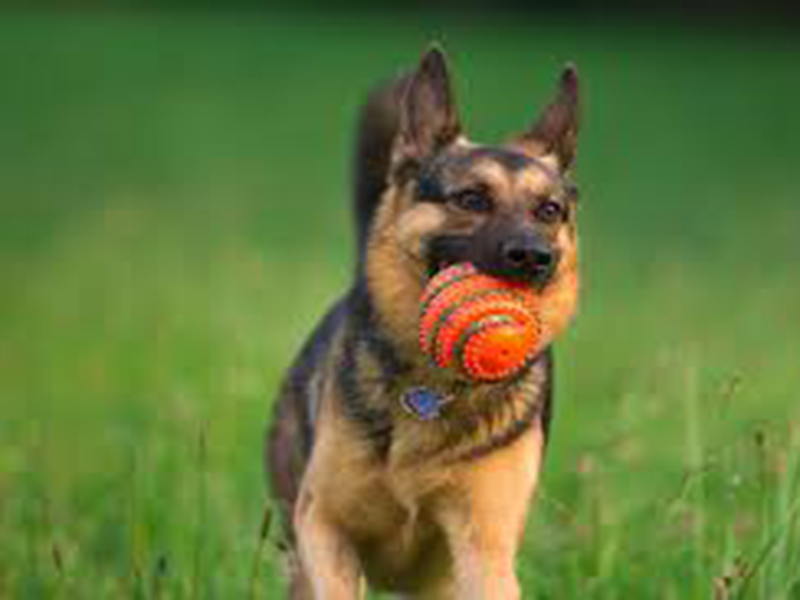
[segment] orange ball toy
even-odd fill
[[[539,349],[542,338],[542,325],[537,309],[538,297],[529,286],[504,280],[481,273],[470,263],[461,263],[445,269],[432,278],[423,294],[419,331],[421,348],[441,368],[453,367],[471,379],[479,381],[498,381],[512,376],[521,370]]]

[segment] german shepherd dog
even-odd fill
[[[461,128],[444,53],[434,45],[412,72],[375,88],[362,111],[357,145],[355,203],[359,255],[352,287],[331,309],[301,351],[282,388],[268,437],[267,460],[272,489],[286,523],[291,599],[347,600],[362,597],[367,587],[413,598],[514,600],[521,597],[514,563],[542,463],[552,411],[553,361],[549,342],[566,326],[575,310],[578,286],[576,224],[577,191],[570,174],[576,151],[578,123],[578,85],[576,69],[568,65],[561,76],[557,95],[530,129],[501,145],[481,145],[468,140]],[[491,275],[531,283],[543,295],[543,320],[550,337],[544,349],[516,377],[496,383],[476,383],[434,366],[420,351],[417,333],[421,296],[429,278],[445,266],[467,261]],[[434,416],[409,410],[406,395],[421,388],[442,401]]]

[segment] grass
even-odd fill
[[[559,345],[557,416],[544,482],[519,565],[527,598],[800,598],[800,370],[800,294],[796,266],[797,193],[795,140],[800,139],[796,39],[671,28],[507,21],[446,25],[434,19],[258,16],[7,16],[0,24],[0,71],[5,72],[0,131],[0,598],[274,598],[282,596],[261,465],[263,431],[281,372],[323,308],[346,285],[352,256],[347,203],[350,134],[355,110],[371,81],[412,62],[427,38],[443,38],[453,55],[466,119],[479,139],[496,139],[533,119],[564,60],[575,59],[583,72],[588,108],[580,162],[584,289],[581,316]]]

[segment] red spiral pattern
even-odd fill
[[[461,263],[445,269],[432,278],[427,286],[422,299],[419,332],[421,349],[441,368],[455,368],[472,379],[480,381],[498,381],[514,375],[535,355],[542,337],[542,328],[537,309],[537,296],[530,287],[479,273],[471,263]]]

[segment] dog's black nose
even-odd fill
[[[536,238],[531,236],[519,236],[506,240],[501,246],[500,252],[504,270],[517,277],[528,278],[541,282],[547,280],[553,272],[556,261],[556,256],[552,249]]]

